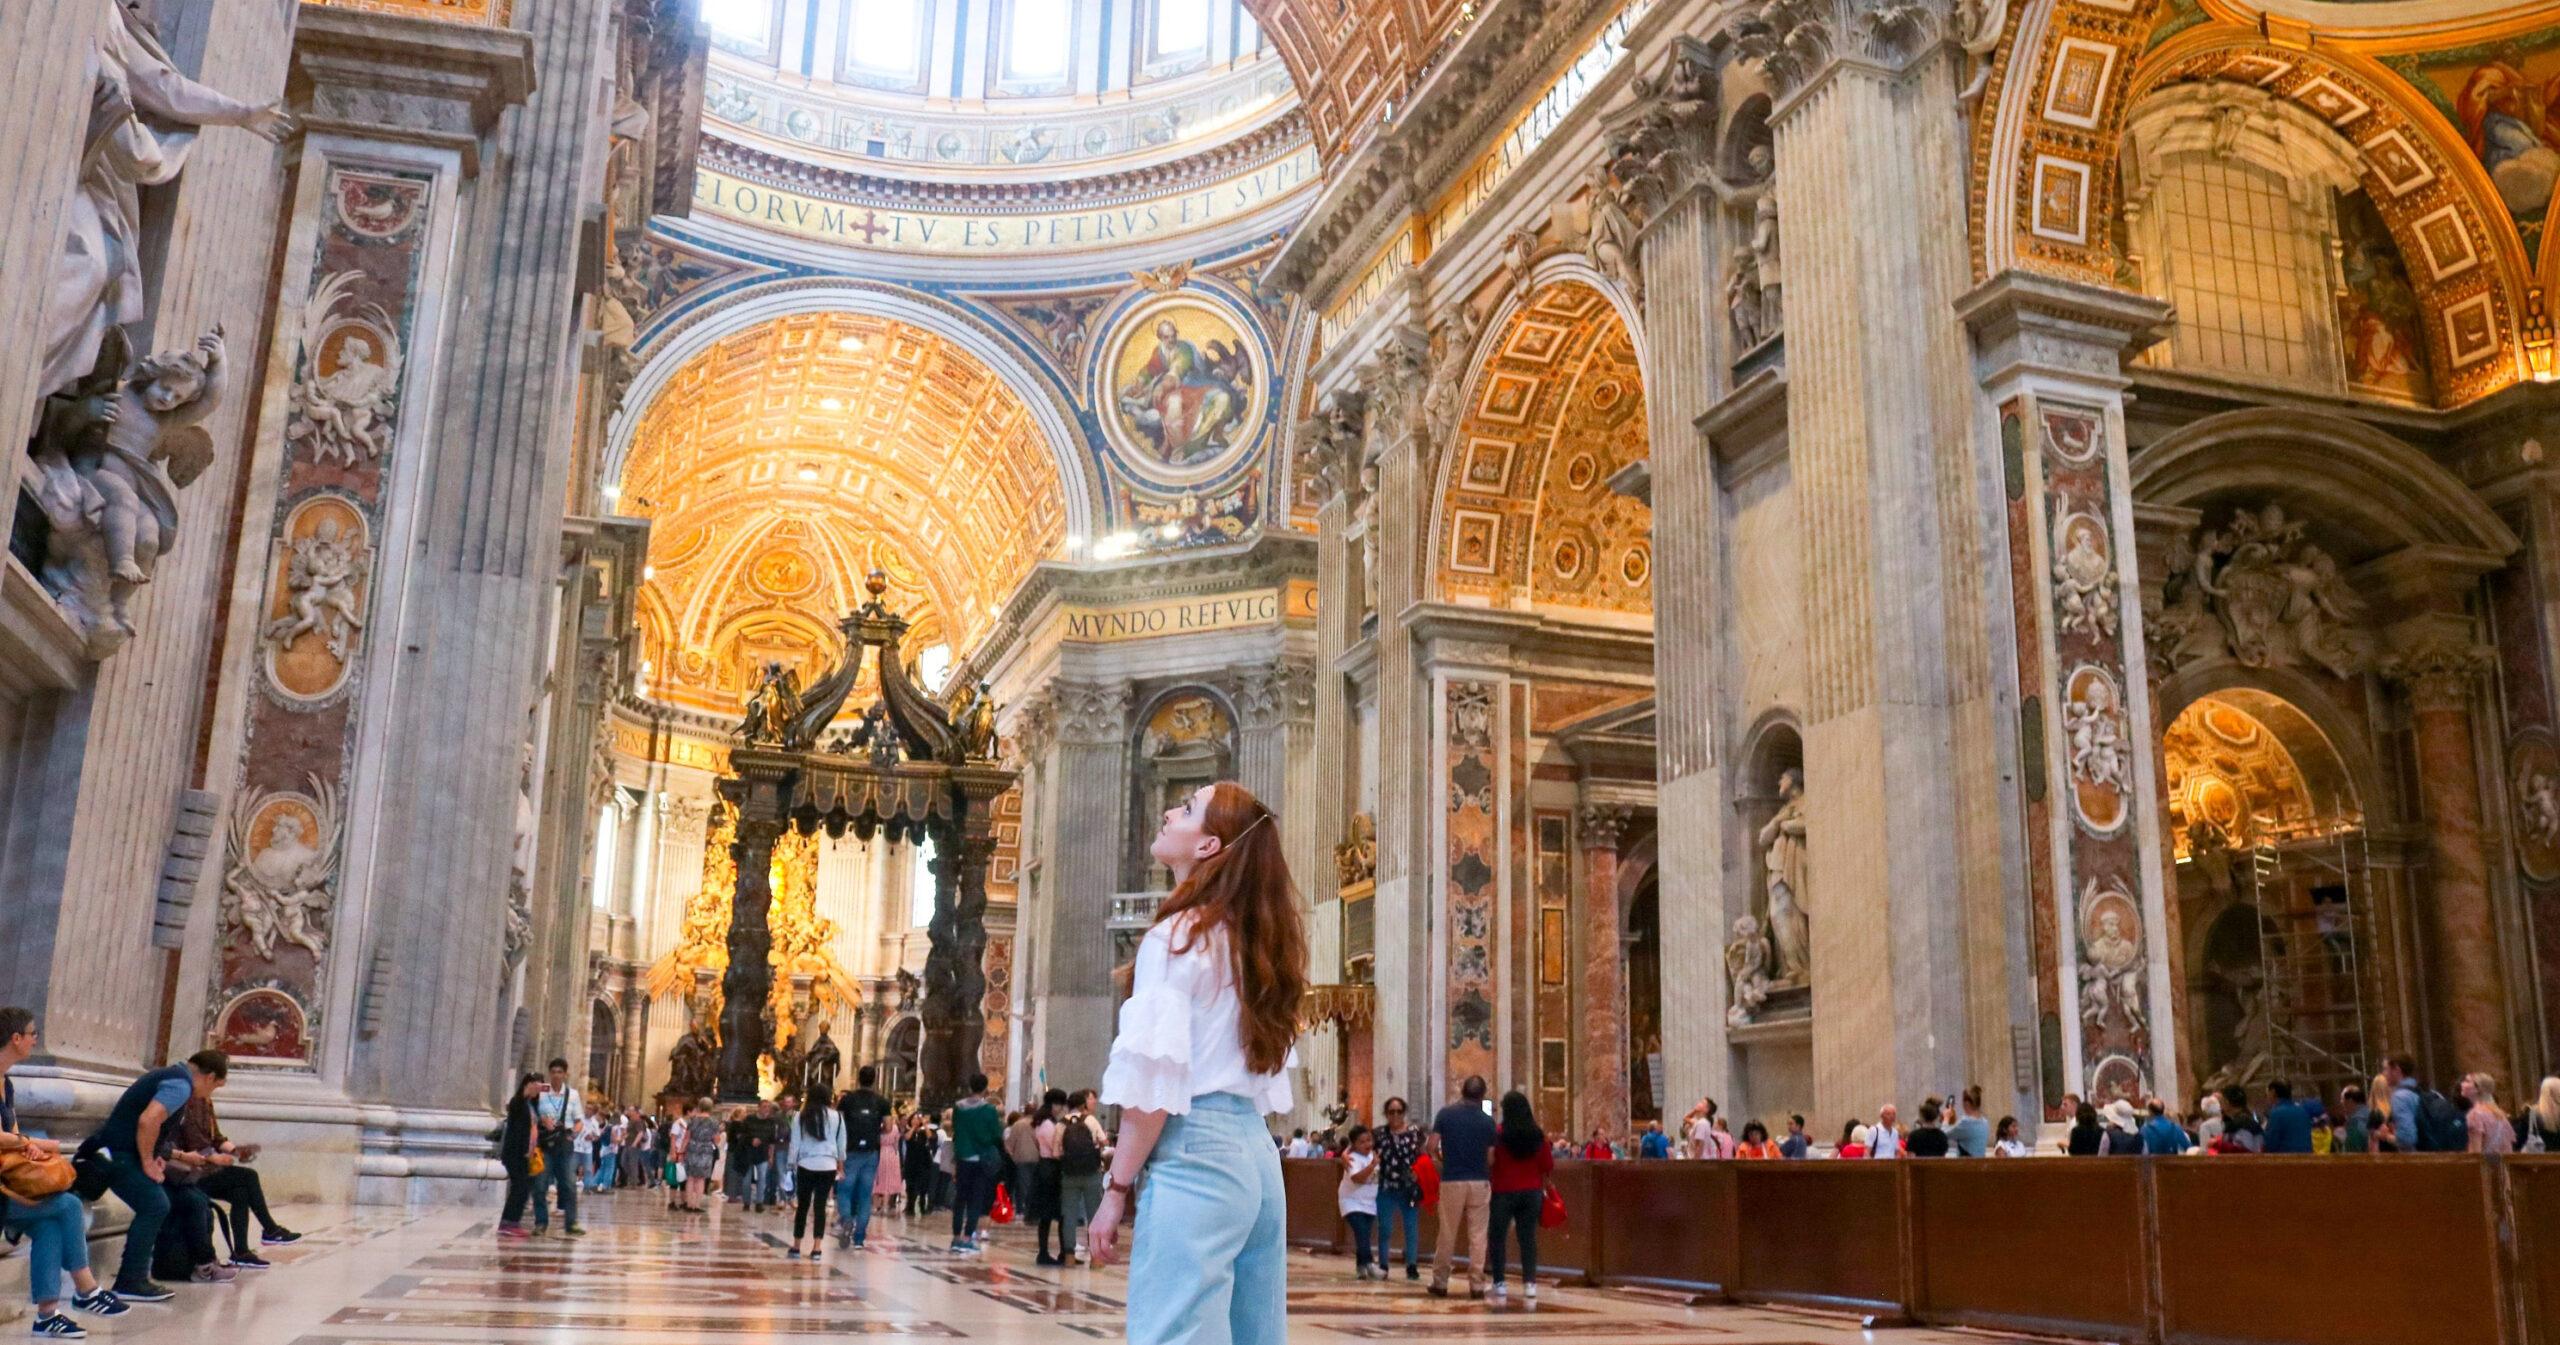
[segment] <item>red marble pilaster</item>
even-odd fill
[[[2434,1035],[2446,1054],[2431,1063],[2433,1075],[2446,1082],[2464,1072],[2487,1071],[2503,1081],[2512,1079],[2503,983],[2498,958],[2472,718],[2473,690],[2488,664],[2484,651],[2451,647],[2427,650],[2394,662],[2389,672],[2408,692],[2429,851],[2427,908],[2432,972],[2429,998],[2437,1007]]]
[[[1625,807],[1591,806],[1581,811],[1581,843],[1585,860],[1584,964],[1580,998],[1581,1052],[1581,1087],[1575,1136],[1585,1136],[1596,1126],[1614,1136],[1626,1134],[1630,1124],[1629,1063],[1626,1033],[1627,996],[1624,963],[1623,918],[1618,895],[1619,841],[1631,814]]]

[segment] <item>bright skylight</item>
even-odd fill
[[[1071,58],[1074,9],[1073,0],[1015,0],[1006,60],[1007,74],[1018,79],[1054,79],[1066,76]]]
[[[1210,26],[1210,0],[1162,0],[1154,9],[1154,49],[1159,55],[1170,56],[1201,50],[1207,46]]]
[[[920,0],[851,0],[851,37],[847,48],[852,64],[868,71],[906,75],[914,73],[920,45],[921,24],[924,8]]]
[[[700,0],[700,14],[716,39],[726,45],[761,52],[771,40],[774,8],[778,0]]]

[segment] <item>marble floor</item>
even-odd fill
[[[1005,1228],[984,1257],[947,1254],[947,1223],[935,1218],[877,1223],[864,1253],[829,1252],[820,1263],[785,1260],[789,1214],[748,1216],[729,1206],[707,1216],[677,1216],[648,1194],[628,1192],[587,1202],[588,1237],[498,1244],[489,1212],[285,1209],[279,1215],[310,1235],[293,1247],[267,1249],[277,1267],[226,1286],[181,1286],[177,1299],[92,1326],[92,1340],[259,1345],[553,1345],[558,1342],[664,1345],[876,1336],[1039,1342],[1121,1339],[1126,1278],[1117,1270],[1035,1269],[1027,1229]],[[1580,1345],[1945,1345],[1999,1338],[1931,1330],[1863,1331],[1848,1319],[1765,1307],[1689,1307],[1644,1294],[1547,1286],[1538,1306],[1433,1299],[1405,1280],[1360,1284],[1341,1258],[1293,1255],[1290,1341],[1568,1341]]]

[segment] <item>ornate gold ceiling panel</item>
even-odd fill
[[[1488,335],[1445,473],[1436,538],[1442,593],[1558,607],[1650,613],[1650,513],[1641,503],[1614,493],[1607,482],[1620,468],[1647,455],[1643,385],[1630,333],[1614,307],[1590,286],[1566,281],[1541,290]]]
[[[935,333],[890,319],[833,312],[785,316],[725,338],[679,368],[643,412],[621,480],[620,509],[654,521],[651,566],[640,607],[654,693],[670,701],[725,713],[736,710],[765,660],[779,659],[812,676],[836,655],[835,621],[862,601],[861,579],[874,568],[888,576],[895,606],[916,616],[911,649],[943,644],[964,652],[1035,564],[1055,553],[1064,539],[1064,508],[1054,455],[1022,401],[977,359]]]

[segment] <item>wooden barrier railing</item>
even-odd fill
[[[1982,1160],[1559,1163],[1554,1180],[1567,1202],[1567,1224],[1540,1233],[1540,1270],[1595,1285],[1627,1284],[1691,1290],[1703,1298],[1777,1302],[1853,1311],[1878,1319],[2172,1345],[2543,1345],[2560,1340],[2560,1156],[2447,1157],[2262,1157]],[[1292,1245],[1348,1253],[1350,1238],[1335,1211],[1336,1166],[1322,1159],[1286,1162]],[[1423,1245],[1434,1246],[1436,1214],[1424,1214]]]

